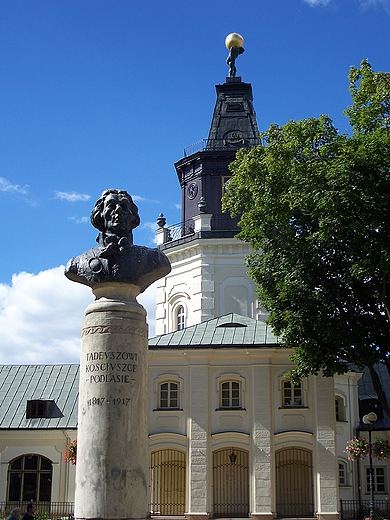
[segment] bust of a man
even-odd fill
[[[97,240],[98,246],[85,252],[81,255],[73,258],[66,265],[65,274],[69,279],[92,287],[98,283],[115,281],[137,285],[142,293],[153,282],[169,273],[171,269],[169,261],[165,254],[158,249],[133,245],[133,239],[132,230],[139,225],[140,219],[137,207],[128,193],[123,190],[110,189],[103,192],[102,196],[96,203],[91,213],[91,224],[100,231]]]

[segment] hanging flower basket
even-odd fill
[[[344,451],[348,456],[348,460],[357,460],[361,459],[365,457],[369,454],[369,444],[366,440],[362,439],[357,439],[359,438],[355,437],[348,442],[346,448]]]
[[[76,465],[77,453],[77,440],[73,440],[73,441],[69,443],[66,447],[66,449],[64,459],[65,462],[70,462],[74,465]]]
[[[383,460],[390,459],[390,441],[387,439],[377,439],[373,444],[372,449],[373,457],[378,460]]]

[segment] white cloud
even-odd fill
[[[81,194],[73,192],[69,192],[55,191],[55,198],[57,198],[61,200],[65,200],[69,202],[87,201],[91,198],[90,195],[85,194]]]
[[[0,191],[17,193],[26,194],[28,193],[28,185],[23,186],[23,187],[16,184],[12,184],[10,181],[3,177],[0,177]]]
[[[148,200],[143,197],[138,195],[131,195],[132,198],[134,202],[147,201],[145,200]]]
[[[323,5],[325,6],[329,4],[331,0],[304,0],[305,3],[309,4],[309,5],[314,7],[316,6]]]
[[[152,199],[148,199],[138,195],[132,195],[131,193],[131,196],[134,202],[136,203],[140,202],[144,202],[156,204],[160,203],[159,201]]]
[[[390,13],[390,0],[358,0],[358,2],[363,9],[368,9],[372,7],[382,7],[386,11]],[[307,4],[313,7],[320,6],[325,6],[330,4],[333,0],[302,0]]]
[[[142,229],[146,231],[145,235],[150,244],[157,244],[157,236],[156,231],[157,227],[158,227],[156,222],[147,221],[142,223],[141,228]]]
[[[89,287],[69,281],[64,275],[64,266],[49,269],[36,275],[23,272],[13,276],[11,285],[0,284],[0,328],[1,332],[0,351],[0,364],[41,364],[78,363],[80,354],[80,335],[85,309],[93,300],[93,294]],[[155,287],[149,287],[145,293],[139,296],[138,300],[147,310],[150,336],[154,335],[155,323]]]
[[[72,216],[73,217],[68,217],[68,219],[73,221],[77,223],[78,224],[82,224],[90,222],[90,221],[89,217],[85,216],[80,217]]]
[[[368,9],[371,7],[379,6],[384,8],[387,12],[390,12],[390,0],[360,0],[360,5],[361,5],[363,9]]]

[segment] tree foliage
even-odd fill
[[[282,339],[285,345],[294,349],[293,360],[296,366],[290,374],[294,380],[322,371],[326,376],[346,372],[348,363],[369,368],[378,397],[389,417],[390,411],[375,368],[376,363],[384,363],[390,372],[390,95],[390,73],[374,72],[368,61],[363,61],[359,68],[351,67],[349,77],[352,104],[345,112],[351,124],[351,134],[340,134],[328,116],[288,122],[285,126],[272,125],[261,136],[264,144],[248,150],[240,150],[230,167],[233,175],[222,204],[233,216],[241,215],[239,238],[252,244],[254,252],[247,258],[250,276],[257,282],[260,300],[269,312],[268,322]]]

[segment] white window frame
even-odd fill
[[[226,373],[216,378],[217,406],[216,410],[232,410],[245,409],[245,378],[239,374],[235,373]],[[229,398],[229,406],[223,406],[223,385],[227,385],[225,384],[229,384]],[[238,389],[238,406],[232,404],[233,394],[232,390],[237,391]],[[239,386],[232,389],[232,383]]]
[[[373,466],[373,474],[374,494],[387,494],[387,481],[386,466]],[[370,474],[370,467],[366,465],[365,470],[366,482],[365,489],[365,493],[368,494],[370,493],[370,486],[369,482]],[[383,473],[378,477],[378,472]],[[382,489],[377,489],[379,485]]]
[[[348,467],[346,462],[342,460],[338,460],[338,481],[339,487],[347,487],[348,485]]]
[[[182,410],[183,397],[184,381],[183,377],[177,374],[171,373],[163,373],[155,377],[153,383],[155,411],[176,410]],[[177,384],[177,407],[161,407],[161,385],[166,383],[173,383]]]
[[[223,381],[220,385],[220,409],[237,409],[241,408],[241,384],[239,381],[231,380],[229,381]]]
[[[178,313],[181,306],[184,310],[184,325],[183,329],[188,326],[188,317],[189,313],[188,306],[189,296],[187,293],[180,291],[169,297],[168,302],[169,305],[168,310],[168,327],[170,332],[178,331]]]
[[[284,379],[282,383],[282,408],[300,408],[304,407],[304,402],[303,385],[301,381],[299,385],[294,385],[291,381]],[[290,404],[286,403],[289,398],[290,400]],[[285,392],[289,389],[289,395]],[[299,400],[299,402],[295,401]],[[299,394],[298,390],[299,388]]]
[[[186,310],[184,306],[185,305],[179,304],[175,310],[176,326],[176,330],[182,330],[185,328],[186,316]]]
[[[159,400],[158,407],[160,410],[173,409],[179,409],[179,394],[180,388],[178,382],[174,381],[162,381],[159,385]],[[165,391],[167,395],[163,399],[162,394]],[[167,402],[166,406],[162,405],[163,400]],[[176,404],[171,404],[173,400]],[[166,386],[168,388],[162,388]]]
[[[336,396],[335,394],[335,417],[337,422],[346,422],[346,411],[345,398],[342,396],[337,394]]]

